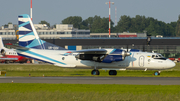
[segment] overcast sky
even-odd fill
[[[107,0],[33,0],[33,23],[36,24],[43,20],[47,21],[48,22],[52,25],[56,24],[61,23],[62,20],[70,16],[81,16],[84,20],[88,18],[89,17],[93,17],[96,15],[103,17],[108,17],[109,15],[109,6],[104,3],[109,1]],[[135,17],[137,15],[143,15],[147,17],[152,17],[161,21],[168,23],[179,20],[178,19],[178,17],[180,13],[180,0],[111,0],[111,2],[114,2],[114,5],[111,5],[111,18],[114,23],[115,21],[115,7],[117,7],[117,21],[119,21],[120,16],[125,15],[127,15],[131,17]],[[8,23],[9,22],[13,22],[11,23],[16,24],[18,23],[17,19],[18,15],[23,14],[30,14],[30,0],[1,0],[0,5],[0,26],[1,26]]]

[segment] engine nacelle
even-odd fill
[[[75,56],[75,58],[83,60],[88,60],[98,62],[109,63],[118,61],[122,61],[126,58],[125,57],[130,55],[131,54],[125,51],[126,50],[118,49],[114,49],[113,51],[107,54],[79,54]]]
[[[1,49],[1,55],[5,55],[5,50],[3,49]]]
[[[97,57],[95,56],[94,55],[93,60],[98,62],[102,61],[100,59],[100,57]]]
[[[93,60],[97,62],[102,62],[105,56],[106,55],[101,55],[103,56],[93,56]]]
[[[118,61],[123,61],[124,59],[125,58],[121,55],[109,55],[105,57],[102,62],[106,63],[110,63]]]
[[[106,63],[110,63],[119,61],[123,61],[125,58],[125,57],[130,55],[131,54],[123,50],[119,49],[115,49],[115,50],[105,57],[102,62]]]

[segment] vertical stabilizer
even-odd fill
[[[19,45],[25,47],[29,48],[44,49],[48,49],[55,50],[53,49],[60,50],[64,50],[64,48],[58,46],[47,42],[40,39],[35,28],[34,27],[34,26],[30,17],[28,14],[23,14],[18,16],[19,33]]]
[[[19,45],[25,47],[31,48],[44,49],[43,45],[44,41],[40,41],[39,38],[39,37],[36,31],[30,18],[29,15],[25,14],[21,14],[23,15],[19,15],[18,17],[19,33]]]

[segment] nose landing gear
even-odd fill
[[[154,73],[155,76],[160,75],[160,71],[157,71],[155,72]]]

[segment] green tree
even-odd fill
[[[94,33],[108,33],[109,27],[109,18],[104,18],[106,17],[101,18],[101,17],[96,15],[95,17],[94,15],[93,22],[94,23],[90,22],[92,23],[91,27],[92,25],[91,32]],[[114,23],[111,21],[111,28],[113,28]],[[92,19],[91,20],[92,22]],[[112,33],[112,30],[111,31]]]
[[[176,36],[176,30],[177,22],[172,22],[168,24],[170,26],[169,29],[170,27],[169,32],[170,32],[169,36]]]
[[[73,24],[74,29],[75,28],[79,28],[79,30],[81,26],[82,28],[82,17],[78,16],[71,16],[67,18],[63,20],[62,19],[62,24]]]
[[[176,31],[176,36],[179,37],[180,35],[180,14],[177,22]]]
[[[88,25],[86,27],[91,30],[94,18],[92,17],[90,17],[85,20],[83,21]]]
[[[46,22],[45,20],[42,21],[38,23],[41,24],[45,24],[49,27],[50,27],[50,23]]]
[[[119,21],[116,27],[115,28],[116,32],[120,32],[129,31],[129,29],[131,25],[131,20],[130,16],[123,15],[125,16],[121,16]]]
[[[130,32],[143,32],[147,26],[145,22],[146,22],[146,20],[145,16],[136,15],[136,17],[135,18],[131,18],[131,25],[129,29]]]
[[[175,36],[175,30],[176,22],[175,22],[168,24],[164,23],[166,22],[158,21],[158,20],[151,17],[146,18],[145,16],[136,15],[136,17],[132,18],[129,17],[129,16],[123,15],[125,16],[121,16],[117,26],[115,26],[115,32],[120,33],[121,31],[121,33],[125,31],[140,33],[141,33],[145,30],[147,31],[148,35],[157,36],[155,35],[171,36]]]

